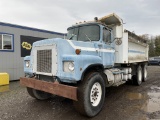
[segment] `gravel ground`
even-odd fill
[[[45,101],[40,101],[36,100],[28,95],[25,88],[19,85],[19,81],[11,82],[9,86],[0,86],[0,120],[147,120],[154,119],[160,120],[160,66],[148,66],[148,80],[140,86],[126,85],[126,84],[116,87],[107,88],[105,103],[102,111],[96,116],[92,118],[88,118],[83,116],[76,112],[72,104],[72,100],[61,98],[63,97],[54,96],[50,99]]]

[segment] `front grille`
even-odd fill
[[[52,50],[50,49],[46,49],[48,50],[37,50],[37,72],[51,73],[52,71]]]

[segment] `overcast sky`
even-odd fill
[[[67,33],[66,29],[73,24],[77,23],[76,22],[93,20],[96,16],[100,18],[110,13],[115,13],[120,16],[123,20],[125,24],[125,28],[131,31],[134,31],[137,35],[145,34],[160,35],[160,0],[0,0],[0,21],[15,24],[32,27],[49,30],[58,32]]]

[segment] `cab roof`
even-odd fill
[[[86,23],[86,21],[78,23],[75,24],[68,28],[68,29],[74,27],[83,26],[84,25],[97,24],[106,26],[119,25],[123,24],[123,20],[117,15],[114,13],[107,15],[96,20],[91,21],[87,21]]]
[[[99,19],[98,21],[99,21],[107,25],[119,25],[123,24],[123,20],[117,15],[115,13],[111,13],[113,14],[110,14]]]

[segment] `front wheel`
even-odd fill
[[[50,98],[52,96],[50,95],[52,94],[48,93],[42,91],[36,90],[32,88],[27,87],[27,91],[30,96],[39,100],[45,100]]]
[[[76,110],[82,114],[89,117],[92,117],[98,114],[101,110],[103,106],[105,98],[105,83],[102,76],[97,72],[93,72],[89,74],[88,74],[83,81],[79,84],[78,89],[78,101],[74,101],[74,105]]]

